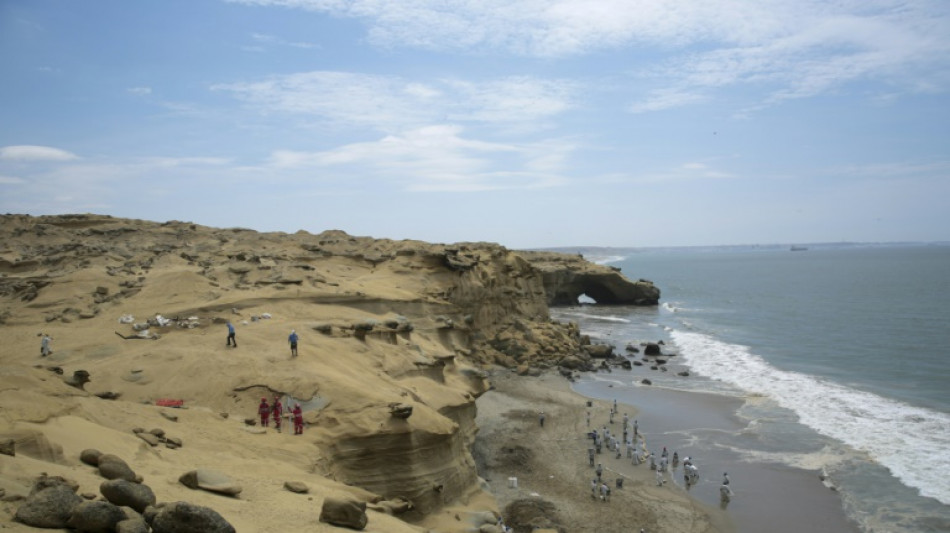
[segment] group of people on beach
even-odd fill
[[[634,419],[631,424],[629,417],[625,412],[622,417],[622,437],[612,433],[606,424],[599,429],[589,430],[586,437],[592,441],[587,451],[589,467],[594,468],[595,476],[591,481],[591,497],[609,503],[610,487],[603,478],[604,467],[602,463],[596,461],[596,456],[604,451],[615,454],[616,459],[622,459],[621,444],[625,446],[627,458],[632,460],[632,464],[636,466],[648,461],[655,474],[657,486],[663,486],[666,482],[664,475],[671,468],[678,468],[680,461],[679,453],[675,451],[671,455],[665,446],[657,459],[654,452],[648,452],[645,439],[640,433],[638,421]],[[699,470],[691,457],[685,457],[682,462],[685,486],[688,489],[699,481]],[[729,502],[733,495],[728,474],[724,472],[720,490],[720,498],[723,505]],[[608,424],[613,424],[619,409],[615,399],[608,415]],[[591,411],[587,410],[586,415],[587,428],[591,427]],[[623,477],[617,477],[616,484],[618,488],[622,487]]]
[[[265,428],[269,426],[269,420],[271,416],[273,417],[274,425],[278,432],[281,432],[281,425],[283,413],[283,407],[279,396],[275,396],[273,404],[268,404],[266,397],[262,398],[258,410],[261,422],[261,426]],[[299,403],[295,403],[294,407],[291,413],[294,426],[294,434],[298,435],[303,433],[303,422],[302,409]]]

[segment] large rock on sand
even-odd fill
[[[234,527],[215,511],[210,508],[194,505],[184,501],[164,504],[157,508],[152,507],[145,517],[151,527],[153,533],[235,533]]]
[[[319,519],[320,522],[328,523],[332,525],[359,530],[364,529],[368,521],[366,513],[366,503],[353,500],[346,500],[329,497],[324,500]]]
[[[186,473],[179,477],[179,482],[192,489],[200,489],[221,494],[232,496],[236,496],[242,491],[242,487],[236,483],[223,473],[212,470],[204,469],[198,469]]]
[[[68,523],[69,527],[83,532],[98,533],[110,533],[114,532],[117,524],[127,518],[122,509],[112,503],[103,501],[85,501],[74,507]]]
[[[100,475],[107,479],[122,479],[133,482],[139,481],[137,475],[124,460],[112,454],[104,454],[99,456],[98,461],[98,467]]]
[[[143,484],[135,483],[122,479],[116,479],[103,482],[100,486],[100,491],[105,498],[110,502],[119,506],[127,506],[141,513],[150,505],[156,504],[156,498],[151,488]]]
[[[30,494],[15,513],[15,520],[32,527],[56,529],[65,529],[75,507],[83,503],[83,499],[75,493],[75,488],[64,481],[44,476],[38,480]]]

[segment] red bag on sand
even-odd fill
[[[164,399],[159,399],[154,403],[158,406],[179,408],[183,406],[184,401],[179,399]]]

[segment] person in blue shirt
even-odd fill
[[[292,357],[296,357],[298,355],[297,351],[298,341],[298,336],[293,328],[288,338],[292,354]]]
[[[235,329],[232,323],[228,320],[227,325],[228,330],[227,345],[230,346],[233,344],[234,347],[237,347],[236,340],[236,336]]]

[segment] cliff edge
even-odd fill
[[[161,223],[93,215],[40,216],[4,215],[0,219],[0,322],[5,339],[0,350],[0,441],[13,441],[20,454],[0,456],[0,486],[5,493],[0,509],[8,519],[40,471],[69,478],[92,494],[103,480],[78,458],[84,449],[93,448],[121,456],[143,474],[161,502],[188,500],[210,505],[241,531],[285,530],[315,522],[321,500],[342,495],[370,505],[368,531],[422,531],[434,512],[454,506],[492,508],[481,490],[470,448],[475,435],[475,399],[490,387],[483,369],[494,364],[551,366],[582,351],[577,326],[550,321],[547,306],[575,302],[578,294],[588,294],[600,303],[655,303],[660,293],[647,282],[629,282],[615,271],[560,254],[516,252],[491,243],[434,244],[350,236],[336,229],[318,234],[261,233],[241,228],[211,228],[180,221]],[[302,405],[306,428],[302,436],[261,427],[256,415],[261,398]],[[239,498],[222,498],[188,488],[175,480],[195,467],[226,471],[243,489]],[[154,446],[132,431],[156,428],[179,437],[180,446]],[[279,487],[290,479],[310,485],[310,501]],[[298,357],[291,356],[287,337],[293,329],[300,336]],[[227,322],[235,326],[237,347],[226,345]],[[466,530],[471,524],[439,525],[439,531]],[[52,353],[40,356],[41,339],[48,335]],[[91,380],[76,387],[75,373],[86,372]]]

